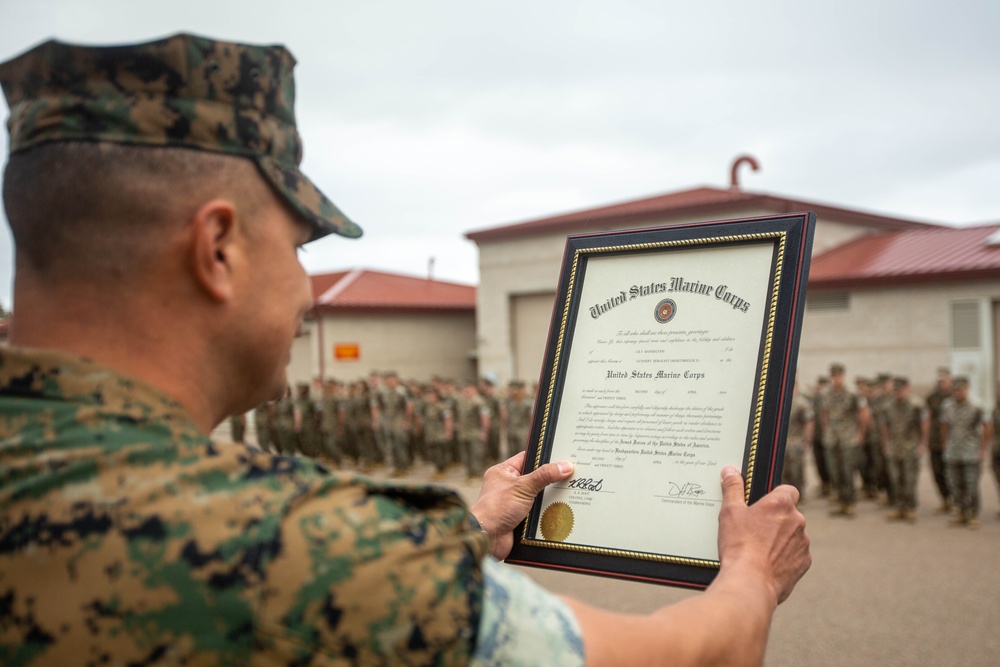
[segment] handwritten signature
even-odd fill
[[[573,480],[568,483],[566,488],[598,492],[602,490],[603,482],[603,478],[598,480],[591,478],[579,478]]]
[[[691,483],[686,483],[679,485],[673,482],[667,482],[670,486],[667,493],[668,497],[690,497],[697,498],[707,493],[699,484]]]

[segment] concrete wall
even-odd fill
[[[523,361],[519,362],[520,369],[515,369],[513,363],[511,309],[516,296],[552,293],[556,290],[567,232],[556,234],[533,235],[511,239],[490,240],[479,243],[480,285],[477,294],[477,306],[478,354],[482,371],[496,373],[502,382],[506,382],[518,371],[530,381],[537,377],[537,371],[530,373],[523,370]],[[818,220],[814,244],[814,254],[824,251],[855,237],[873,232],[872,229],[832,219]],[[717,215],[706,217],[666,217],[649,225],[653,226],[718,219]],[[727,214],[725,218],[753,217],[775,214],[775,212],[756,208],[748,208]],[[546,332],[539,332],[543,338]]]
[[[475,350],[476,344],[474,315],[470,312],[459,313],[357,314],[338,316],[325,315],[322,319],[322,333],[316,320],[307,324],[308,335],[296,340],[290,372],[301,373],[302,369],[297,357],[309,358],[308,372],[296,376],[292,381],[301,381],[320,376],[320,352],[323,356],[322,366],[325,377],[349,380],[367,377],[370,372],[394,370],[406,379],[428,380],[434,375],[448,376],[460,380],[476,378]],[[334,345],[340,343],[357,343],[361,356],[356,360],[334,360]],[[298,342],[307,339],[308,352]]]
[[[848,307],[843,310],[807,310],[804,318],[797,376],[801,386],[812,386],[819,375],[827,373],[830,363],[837,361],[846,364],[848,378],[876,375],[881,372],[905,375],[910,378],[915,394],[924,395],[933,387],[937,367],[950,367],[954,372],[970,375],[974,395],[983,402],[993,403],[996,333],[993,329],[993,300],[1000,295],[1000,281],[953,283],[850,290]],[[957,301],[974,301],[980,304],[981,344],[979,349],[952,349],[951,304]]]

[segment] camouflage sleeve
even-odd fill
[[[541,587],[525,575],[488,557],[482,560],[485,592],[475,654],[471,663],[474,667],[520,665],[578,666],[585,663],[581,631],[576,618],[566,603]]]

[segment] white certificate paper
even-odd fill
[[[621,255],[592,255],[587,261],[570,349],[562,362],[566,373],[547,460],[572,460],[576,466],[574,478],[544,490],[538,520],[525,538],[619,551],[669,555],[708,561],[717,561],[717,519],[721,502],[720,471],[726,464],[741,468],[759,399],[758,390],[767,319],[772,310],[772,276],[776,242],[772,239],[763,242]]]

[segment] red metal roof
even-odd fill
[[[880,215],[813,202],[762,193],[754,193],[739,189],[724,189],[705,186],[676,192],[512,224],[467,232],[465,237],[476,242],[550,232],[580,233],[624,226],[642,227],[666,216],[701,215],[715,215],[723,218],[728,213],[754,206],[776,213],[785,213],[812,210],[820,218],[831,217],[869,227],[887,230],[894,230],[933,227],[930,223]]]
[[[474,311],[476,304],[476,290],[474,286],[362,269],[357,269],[347,272],[340,272],[310,276],[313,289],[314,309],[323,310],[361,309],[406,310],[429,310]]]
[[[1000,242],[1000,224],[959,228],[944,227],[862,236],[812,258],[809,281],[809,288],[846,288],[866,285],[992,278],[1000,277],[1000,243],[987,243],[992,236]]]

